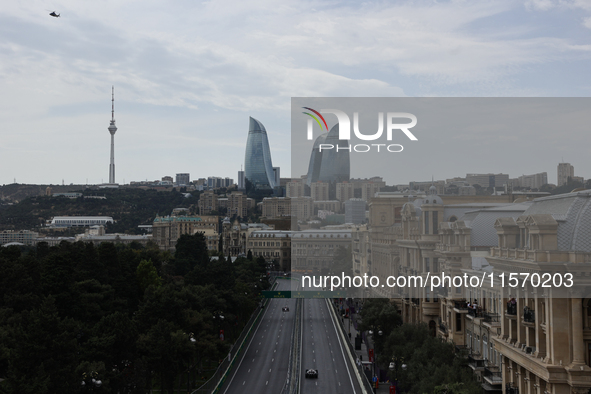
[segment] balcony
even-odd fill
[[[526,323],[531,323],[531,324],[535,323],[535,311],[527,307],[524,308],[523,318],[523,322]]]
[[[485,367],[486,360],[484,360],[480,354],[473,353],[468,356],[468,364],[473,370],[482,369]]]
[[[468,308],[468,315],[473,317],[474,318],[480,318],[484,317],[484,313],[482,309],[480,308],[475,308],[477,309],[472,308]]]
[[[458,313],[468,313],[468,309],[467,304],[465,300],[462,300],[458,301],[454,301],[454,310]]]
[[[502,384],[502,372],[497,370],[499,369],[495,367],[485,367],[485,368],[482,375],[485,380],[490,384],[493,385],[497,385]]]
[[[455,348],[456,352],[460,352],[464,353],[467,352],[468,349],[466,345],[455,345]]]
[[[500,321],[500,317],[498,314],[494,313],[484,312],[483,316],[484,318],[484,322],[487,323],[497,323]]]
[[[445,336],[449,335],[448,334],[448,330],[445,324],[440,320],[438,326],[439,331]]]
[[[516,316],[517,314],[517,305],[516,303],[508,302],[507,305],[506,315]]]

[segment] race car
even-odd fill
[[[305,374],[305,378],[318,378],[318,371],[314,369],[306,369]]]
[[[283,313],[284,312],[288,312],[289,311],[289,307],[285,306],[282,308]]]

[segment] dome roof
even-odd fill
[[[438,204],[443,205],[443,202],[441,198],[437,195],[430,195],[423,199],[421,199],[423,204]]]

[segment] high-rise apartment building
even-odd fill
[[[336,199],[343,203],[348,200],[354,198],[354,184],[349,182],[342,182],[336,184]]]
[[[370,199],[373,198],[376,193],[380,191],[380,185],[376,183],[370,182],[365,182],[367,183],[362,183],[361,188],[361,199],[367,202],[370,202]]]
[[[291,216],[295,217],[299,220],[304,220],[302,221],[309,220],[314,214],[314,200],[310,197],[299,197],[297,198],[291,198]]]
[[[496,174],[488,173],[490,174],[466,174],[466,181],[469,185],[473,185],[477,184],[484,188],[501,187],[505,185],[509,185],[509,175],[500,173]]]
[[[304,180],[297,180],[293,181],[288,182],[286,186],[286,196],[289,197],[303,197],[305,194],[305,185],[303,181]]]
[[[282,197],[269,197],[263,198],[262,205],[262,216],[268,218],[291,216],[291,199]]]
[[[569,176],[571,178],[575,177],[574,176],[574,166],[573,166],[569,163],[559,163],[557,169],[557,186],[559,187],[564,185],[567,184]]]
[[[185,186],[190,184],[190,174],[188,173],[180,173],[176,174],[176,184],[180,186]]]
[[[310,184],[311,192],[311,196],[313,201],[324,201],[329,200],[329,184],[325,182],[315,182]]]
[[[530,189],[538,189],[542,186],[548,183],[547,174],[546,172],[539,173],[530,175],[523,175],[515,179],[511,182],[514,187],[520,187]]]
[[[280,173],[280,167],[273,167],[273,175],[276,188],[278,185],[279,187],[281,182]]]
[[[213,190],[208,190],[201,194],[198,202],[198,206],[200,215],[209,215],[213,211],[218,211],[218,195],[215,194]]]
[[[230,178],[226,177],[225,178],[219,177],[208,177],[207,180],[207,188],[210,189],[228,188],[234,185],[234,180]]]
[[[241,171],[238,172],[238,189],[240,190],[244,190],[246,189],[245,178],[245,172],[241,170]]]
[[[245,193],[239,192],[232,192],[228,197],[228,216],[236,215],[240,217],[246,217],[248,208],[247,197]]]

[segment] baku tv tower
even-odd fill
[[[111,151],[110,155],[109,178],[109,184],[115,184],[115,174],[114,151],[114,136],[117,130],[115,123],[114,114],[114,88],[112,85],[112,118],[110,122],[110,126],[108,127],[111,137]]]

